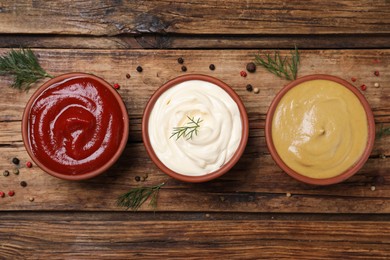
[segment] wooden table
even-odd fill
[[[11,48],[30,47],[38,55],[41,65],[53,75],[77,71],[95,74],[121,86],[120,92],[127,106],[130,120],[129,142],[120,160],[106,173],[89,181],[69,182],[52,177],[35,166],[29,170],[25,165],[29,158],[23,145],[20,128],[23,109],[29,98],[43,81],[34,85],[28,93],[9,88],[11,78],[0,77],[0,171],[13,170],[12,157],[21,159],[20,175],[0,176],[0,191],[15,190],[15,196],[0,198],[0,259],[53,259],[57,258],[84,259],[184,258],[191,259],[219,258],[232,259],[330,259],[390,259],[390,136],[378,137],[369,161],[357,174],[343,183],[326,187],[309,186],[293,180],[276,166],[265,145],[264,128],[267,109],[274,96],[288,81],[278,78],[259,67],[245,78],[240,73],[259,50],[272,53],[277,48],[285,55],[297,44],[301,55],[300,76],[317,73],[330,74],[344,78],[359,88],[364,84],[368,87],[363,93],[372,107],[377,129],[390,126],[390,4],[389,0],[331,1],[187,1],[14,1],[0,0],[0,53],[7,53]],[[223,177],[204,184],[189,184],[172,179],[157,169],[146,154],[141,137],[142,112],[149,98],[158,87],[170,79],[187,73],[200,73],[214,76],[226,82],[240,95],[247,109],[250,123],[250,135],[246,151],[237,165]],[[116,198],[131,188],[162,183],[167,182],[161,191],[155,213],[146,203],[137,213],[116,207]],[[260,94],[250,93],[244,88],[248,83],[260,89]],[[183,56],[188,71],[184,73],[176,60]],[[135,180],[135,176],[148,177],[144,182]],[[144,68],[142,74],[135,71],[138,64]],[[29,186],[23,188],[18,184],[25,180]],[[211,63],[216,65],[215,71],[208,70]]]

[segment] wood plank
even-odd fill
[[[8,1],[2,0],[0,4],[0,32],[16,34],[56,34],[79,35],[107,35],[157,33],[194,34],[255,34],[259,35],[270,34],[276,35],[291,34],[352,34],[359,33],[374,34],[390,32],[390,13],[389,2],[385,0],[374,1],[366,0],[357,2],[352,0],[336,1],[307,1],[303,2],[291,1],[241,1],[235,0],[225,1],[223,5],[216,1],[158,1],[107,1],[99,2],[88,0],[75,2],[70,0],[62,1]]]
[[[94,36],[42,35],[1,35],[0,48],[18,48],[22,47],[37,48],[42,48],[95,49],[276,49],[290,49],[295,45],[302,49],[364,49],[368,48],[383,49],[389,47],[390,35],[368,35],[364,34],[348,35],[331,34],[323,35],[273,35],[261,36],[245,35],[241,36],[221,35],[176,35],[143,34],[141,35],[123,35],[107,37]]]
[[[69,213],[51,214],[40,213],[40,218],[18,215],[11,217],[5,217],[0,224],[0,236],[1,242],[0,257],[7,259],[18,259],[27,257],[31,259],[53,258],[55,252],[55,258],[78,259],[100,259],[125,258],[144,258],[148,259],[165,258],[173,258],[204,259],[212,256],[220,258],[237,259],[289,259],[293,258],[306,259],[387,259],[390,254],[390,221],[304,221],[270,220],[163,220],[123,219],[119,220],[109,215],[97,213],[91,213],[90,218],[84,215]]]
[[[199,212],[205,211],[244,212],[295,212],[318,213],[390,213],[389,158],[381,159],[379,155],[390,155],[390,136],[384,137],[376,142],[372,156],[366,165],[358,174],[341,184],[329,187],[314,187],[298,183],[282,172],[273,162],[266,149],[263,130],[266,112],[273,97],[287,82],[277,78],[261,69],[245,78],[239,76],[239,72],[245,68],[245,64],[252,59],[254,50],[206,50],[157,50],[36,50],[43,66],[51,73],[55,75],[71,71],[84,71],[100,75],[112,83],[119,82],[122,87],[120,92],[127,106],[131,122],[130,139],[124,154],[117,165],[105,174],[89,181],[75,183],[59,180],[44,173],[36,167],[27,170],[23,163],[29,160],[21,141],[20,120],[24,105],[37,87],[38,83],[29,93],[21,93],[8,87],[10,79],[1,77],[0,84],[4,93],[0,97],[0,169],[12,170],[11,157],[18,156],[23,161],[20,176],[1,177],[0,190],[7,191],[14,188],[16,195],[12,198],[5,198],[0,201],[0,210],[123,210],[115,206],[115,198],[131,187],[155,184],[169,180],[161,193],[158,210],[164,211]],[[233,87],[243,100],[248,110],[250,121],[250,139],[243,157],[233,170],[221,178],[212,182],[203,184],[187,184],[172,180],[159,171],[151,162],[142,146],[140,129],[142,111],[151,94],[165,81],[182,74],[176,60],[179,56],[183,56],[189,73],[203,73],[218,77]],[[389,104],[390,88],[386,85],[390,80],[390,75],[386,73],[390,63],[390,50],[306,50],[301,52],[302,64],[300,75],[319,73],[333,74],[348,79],[353,76],[358,79],[354,85],[366,84],[369,88],[364,93],[373,109],[378,128],[382,123],[390,127],[390,115]],[[256,95],[245,90],[248,83],[260,88],[260,94]],[[147,173],[149,177],[145,183],[137,183],[134,178]],[[145,70],[141,73],[135,72],[136,65],[142,65]],[[217,69],[212,72],[207,68],[210,63],[216,64]],[[29,185],[23,189],[18,183],[24,179]],[[380,78],[373,75],[373,70],[380,70]],[[380,82],[381,88],[373,88],[374,82]],[[125,76],[127,71],[133,75],[129,80]],[[36,199],[32,204],[28,199],[31,195]],[[152,211],[146,204],[141,210]],[[287,197],[285,193],[291,193],[292,197]],[[375,186],[376,190],[372,191],[370,186]]]

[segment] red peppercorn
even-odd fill
[[[117,83],[115,83],[114,86],[115,89],[120,89],[120,85]]]
[[[2,199],[5,195],[5,193],[1,191],[0,192],[0,196]]]
[[[374,74],[375,76],[379,76],[379,71],[375,71]]]
[[[247,75],[248,74],[244,71],[241,71],[240,74],[242,77],[246,77]]]
[[[352,82],[356,82],[356,78],[354,77],[352,77],[351,80]]]
[[[9,196],[11,197],[15,195],[15,192],[12,190],[11,189],[8,193]]]
[[[367,89],[367,86],[363,84],[362,86],[361,84],[361,90],[364,91]]]
[[[26,161],[26,165],[29,169],[30,168],[33,166],[31,162],[29,160],[27,163]]]

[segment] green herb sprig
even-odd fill
[[[382,123],[380,130],[377,133],[377,137],[378,139],[382,137],[383,136],[390,135],[390,127],[384,128]]]
[[[13,82],[11,86],[13,88],[26,91],[30,88],[32,84],[41,79],[47,77],[53,78],[53,76],[47,73],[40,65],[34,53],[29,49],[21,49],[19,50],[12,50],[8,53],[0,57],[0,75],[7,75],[13,77]]]
[[[157,200],[159,191],[161,187],[165,185],[165,183],[162,183],[157,185],[148,187],[140,187],[134,188],[125,193],[118,197],[117,202],[117,206],[122,207],[124,207],[128,209],[132,209],[134,211],[138,210],[141,205],[151,197],[151,199],[149,205],[150,205],[155,209],[157,206]]]
[[[181,137],[183,137],[187,139],[187,140],[192,139],[192,138],[194,134],[197,135],[198,133],[198,128],[200,127],[200,123],[204,121],[200,119],[202,118],[198,118],[196,121],[194,117],[190,118],[192,117],[187,116],[187,117],[190,121],[184,126],[178,127],[174,127],[173,130],[172,135],[169,137],[171,138],[176,135],[176,140],[177,140]]]
[[[281,78],[284,78],[288,80],[295,80],[297,77],[300,60],[300,56],[297,48],[295,45],[295,49],[291,52],[291,60],[289,61],[287,56],[282,58],[279,51],[275,51],[273,56],[267,53],[263,55],[260,53],[255,56],[255,63],[260,66],[264,67],[266,69],[270,72]]]

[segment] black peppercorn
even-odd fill
[[[19,159],[15,157],[15,158],[12,159],[12,164],[13,162],[16,166],[17,165],[21,162],[20,161]]]
[[[26,187],[27,185],[28,184],[24,181],[21,181],[20,184],[22,187]]]
[[[187,71],[187,70],[186,66],[182,66],[181,69],[183,72]]]
[[[7,170],[6,169],[3,173],[4,176],[9,176],[9,171]]]
[[[131,77],[129,73],[127,73],[126,76],[126,78],[130,79],[129,78]]]
[[[138,183],[141,179],[140,176],[136,176],[135,179]]]
[[[209,67],[210,70],[215,70],[215,65],[214,64],[210,64]]]
[[[178,62],[179,64],[183,64],[184,62],[184,60],[181,56],[179,59],[178,57]]]
[[[144,69],[140,66],[139,66],[135,69],[139,72],[142,72],[143,70]]]
[[[251,73],[254,73],[256,70],[256,65],[252,62],[251,62],[247,64],[246,67],[247,71]]]
[[[250,92],[253,90],[253,86],[250,84],[249,83],[246,87],[246,90]]]

